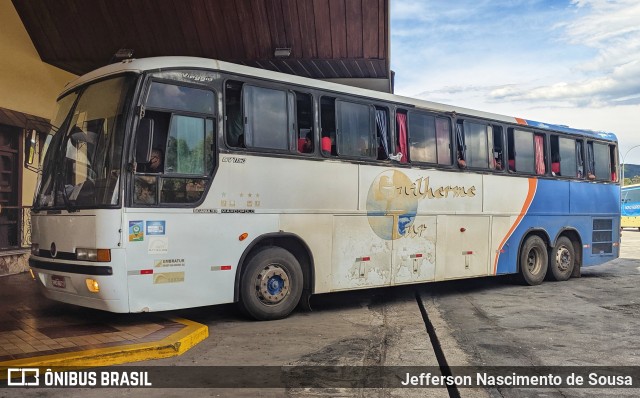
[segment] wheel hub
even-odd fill
[[[558,249],[556,255],[556,263],[559,270],[563,272],[569,269],[570,266],[572,261],[571,256],[571,254],[567,248],[563,246]]]
[[[542,268],[540,257],[538,251],[535,249],[533,249],[529,251],[527,258],[527,267],[531,274],[537,274],[540,270],[541,266]]]
[[[258,274],[256,282],[256,289],[258,297],[263,303],[272,305],[280,302],[289,294],[290,288],[289,278],[285,270],[279,264],[271,264],[266,267]]]

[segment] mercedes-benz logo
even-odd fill
[[[57,254],[57,250],[56,246],[54,242],[52,242],[50,249],[50,253],[52,258],[55,258]]]

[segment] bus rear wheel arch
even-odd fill
[[[532,286],[541,284],[544,280],[549,266],[548,250],[545,242],[539,235],[530,235],[525,240],[520,250],[519,257],[519,275],[522,283]]]
[[[272,246],[261,248],[249,258],[243,270],[239,288],[239,303],[241,310],[251,317],[257,320],[271,320],[284,318],[290,314],[298,304],[303,290],[303,274],[300,264],[294,255],[280,247]]]

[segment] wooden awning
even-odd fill
[[[135,0],[95,0],[12,0],[14,5],[42,60],[57,67],[76,74],[81,74],[106,64],[117,50],[123,48],[133,49],[135,58],[166,55],[194,56],[218,59],[307,77],[324,79],[357,78],[390,79],[389,58],[389,0]],[[290,55],[282,58],[274,56],[277,48],[290,49]]]
[[[46,133],[50,132],[51,126],[48,120],[41,117],[36,116],[0,107],[0,124],[3,124],[20,128],[30,130],[35,130],[39,132]]]

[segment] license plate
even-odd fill
[[[63,276],[53,275],[51,277],[52,286],[54,287],[61,288],[66,288],[66,284],[65,279]]]

